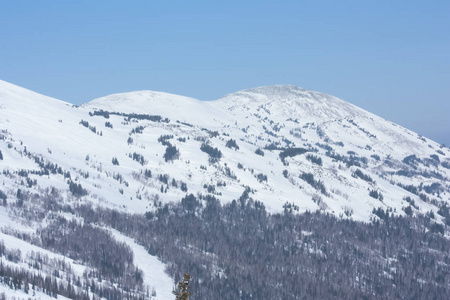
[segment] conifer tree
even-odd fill
[[[189,291],[190,287],[189,286],[190,275],[189,273],[185,273],[184,276],[184,278],[182,282],[179,282],[177,290],[173,291],[173,294],[176,295],[176,300],[188,300],[189,295],[191,295],[191,293]]]

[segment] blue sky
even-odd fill
[[[450,144],[450,1],[244,1],[26,1],[0,1],[0,79],[16,84],[59,99],[78,104],[109,94],[144,89],[162,91],[185,95],[202,100],[213,100],[232,92],[261,85],[292,84],[334,95],[446,145]]]

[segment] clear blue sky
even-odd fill
[[[450,144],[450,1],[319,1],[158,1],[12,1],[0,0],[0,78],[7,81],[56,98],[78,104],[109,94],[143,89],[163,91],[189,96],[202,100],[213,100],[231,92],[262,85],[289,84],[332,94],[446,145]]]

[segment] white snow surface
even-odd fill
[[[321,210],[338,216],[367,222],[374,217],[371,210],[380,207],[401,215],[408,204],[403,197],[410,197],[417,205],[414,214],[438,211],[439,205],[450,202],[449,194],[450,162],[450,150],[429,139],[333,96],[292,86],[266,86],[240,91],[214,101],[201,101],[191,98],[160,92],[144,91],[116,94],[96,99],[79,107],[39,94],[0,80],[0,148],[3,158],[0,162],[0,190],[6,194],[8,203],[13,203],[18,188],[31,193],[40,193],[47,188],[58,188],[67,202],[87,202],[132,213],[142,213],[153,210],[158,203],[177,202],[187,194],[212,194],[225,204],[238,199],[247,187],[251,188],[250,197],[263,203],[270,213],[282,212],[286,203],[295,204],[299,212]],[[148,282],[156,281],[163,289],[157,289],[157,299],[168,299],[172,286],[162,264],[129,239],[116,234],[131,246]],[[38,181],[36,185],[27,186],[18,171],[40,171],[37,159],[56,165],[90,193],[86,197],[75,197],[69,191],[67,180],[62,174],[39,175],[30,173],[27,178]],[[281,150],[264,150],[269,143],[281,148],[302,147],[312,152],[287,158],[284,165],[279,156]],[[431,193],[420,192],[428,197],[427,202],[397,185],[425,186],[439,183],[439,188]],[[163,135],[174,136],[167,140],[179,150],[179,158],[165,162],[164,155],[167,147],[157,140]],[[2,207],[0,225],[21,224],[21,230],[33,230],[42,225],[11,220],[6,210]],[[222,159],[210,164],[208,154],[199,149],[204,142],[222,151]],[[325,195],[300,178],[303,173],[312,173],[326,188]],[[129,114],[158,115],[169,122],[158,122],[128,118]],[[347,166],[345,162],[330,156],[330,152],[337,156],[354,157],[360,162],[360,166]],[[403,163],[404,158],[413,154],[422,161],[414,166]],[[375,182],[367,182],[353,175],[358,168]],[[321,167],[307,159],[309,153],[322,159]],[[382,201],[369,196],[369,190],[376,190],[383,195]],[[232,138],[240,149],[228,148],[225,144]],[[413,172],[408,178],[395,172],[402,170]],[[110,113],[108,118],[93,114],[102,110]],[[135,153],[144,158],[142,164],[132,158]],[[168,175],[168,185],[160,181],[160,175]],[[264,156],[254,154],[258,147],[264,151]],[[151,179],[144,176],[146,169],[152,171]],[[180,190],[181,183],[187,184],[188,192]],[[265,175],[268,180],[258,180],[258,174]],[[112,163],[113,157],[119,161],[118,166]],[[207,186],[214,186],[214,191],[208,192]],[[90,123],[88,127],[82,126],[81,121]],[[113,128],[107,127],[107,121]]]
[[[151,300],[169,300],[173,299],[174,281],[165,271],[165,265],[156,257],[149,254],[143,246],[138,244],[132,239],[125,236],[116,230],[110,229],[114,236],[118,241],[123,242],[130,246],[134,254],[134,264],[144,272],[144,285],[150,286],[150,292],[153,288],[156,292],[156,296],[151,298]]]
[[[28,295],[24,291],[20,290],[13,290],[9,289],[6,285],[0,284],[0,295],[4,294],[7,300],[15,299],[16,300],[30,300],[28,299],[35,300],[54,300],[55,298],[48,295],[42,292],[37,291],[37,292],[30,291]],[[63,296],[59,295],[57,299],[65,300],[69,300],[70,299]]]
[[[413,154],[422,159],[430,159],[430,155],[437,155],[442,162],[450,159],[449,149],[391,122],[385,120],[333,96],[292,86],[264,86],[230,94],[218,100],[208,102],[162,92],[142,91],[112,95],[93,100],[79,107],[29,91],[0,80],[0,124],[4,137],[0,145],[4,158],[0,163],[0,167],[14,172],[21,169],[38,171],[40,166],[24,154],[32,153],[71,172],[73,178],[91,193],[84,200],[138,213],[154,209],[153,201],[179,201],[186,193],[179,189],[180,182],[186,182],[189,193],[207,193],[203,185],[215,185],[215,195],[224,203],[237,199],[248,185],[254,190],[252,198],[263,202],[268,210],[274,212],[282,211],[286,201],[298,205],[301,211],[320,208],[310,198],[319,192],[297,177],[305,172],[310,172],[326,186],[331,195],[322,197],[329,208],[324,210],[339,215],[349,206],[354,210],[353,218],[367,222],[374,207],[391,207],[401,214],[402,198],[408,195],[420,203],[420,198],[396,186],[397,182],[428,185],[438,181],[442,188],[439,201],[448,201],[449,170],[440,165],[420,166],[420,171],[439,173],[443,179],[416,176],[408,179],[391,173],[404,168],[402,159]],[[280,161],[278,150],[264,150],[265,156],[255,155],[255,150],[275,142],[281,147],[315,148],[319,152],[313,153],[322,159],[324,166],[317,166],[306,159],[306,154],[286,159],[287,166]],[[351,153],[368,160],[360,169],[376,181],[373,185],[351,175],[358,167],[350,167],[326,155],[326,151],[316,144],[330,146],[336,154],[347,156]],[[167,123],[132,119],[127,121],[125,116],[110,114],[109,118],[88,115],[101,110],[113,113],[158,115],[171,121]],[[56,187],[67,192],[67,184],[62,175],[30,176],[37,179],[39,188]],[[180,151],[179,159],[167,162],[163,158],[166,147],[157,141],[161,135],[174,135],[169,141]],[[208,155],[199,149],[203,141],[221,150],[223,156],[218,163],[209,164]],[[161,182],[156,178],[163,173],[178,183],[178,189],[168,185],[167,192],[161,193]],[[368,197],[368,189],[380,190],[385,198],[384,202]],[[141,154],[146,161],[142,165],[130,158],[133,153]],[[234,139],[239,147],[238,151],[224,146],[229,139]],[[14,190],[14,179],[4,177],[8,189]],[[96,129],[96,133],[80,124],[83,119]],[[147,169],[151,170],[153,178],[146,178],[141,174]],[[258,182],[257,174],[267,175],[267,181]],[[142,126],[142,133],[131,133],[137,126]],[[111,164],[112,157],[118,159],[119,166]],[[122,183],[112,177],[119,174],[123,178]],[[424,202],[421,209],[434,209]],[[282,176],[283,169],[288,171],[288,179]],[[373,160],[372,155],[379,155],[380,161]],[[105,122],[111,122],[113,129],[106,127]],[[126,143],[130,136],[134,141]],[[90,177],[82,178],[87,172]],[[221,182],[227,186],[217,186]]]

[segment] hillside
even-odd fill
[[[237,92],[209,102],[161,92],[141,91],[111,95],[93,100],[78,107],[62,101],[41,95],[0,80],[0,145],[2,237],[6,248],[27,249],[20,259],[10,264],[20,265],[33,258],[30,251],[48,251],[55,260],[66,256],[74,260],[68,263],[74,270],[70,276],[86,276],[94,279],[98,268],[104,268],[110,281],[119,273],[124,277],[139,273],[135,279],[118,283],[124,290],[133,285],[135,296],[153,299],[171,299],[172,279],[165,273],[160,250],[150,251],[143,241],[132,244],[133,233],[119,230],[114,220],[97,217],[92,225],[81,226],[89,217],[85,211],[115,210],[120,215],[138,215],[152,221],[163,208],[181,205],[198,217],[213,198],[224,207],[240,201],[258,203],[269,214],[320,212],[340,220],[355,220],[366,224],[383,220],[386,212],[395,217],[433,217],[430,225],[443,226],[450,223],[448,208],[450,201],[450,149],[333,96],[293,86],[265,86]],[[57,234],[60,230],[79,235],[84,229],[130,254],[131,259],[119,267],[96,266],[71,252],[70,247],[78,247]],[[146,286],[154,290],[153,296],[145,295]],[[55,237],[42,236],[43,232],[54,232]],[[28,245],[17,246],[15,238]],[[144,263],[148,266],[139,272]]]

